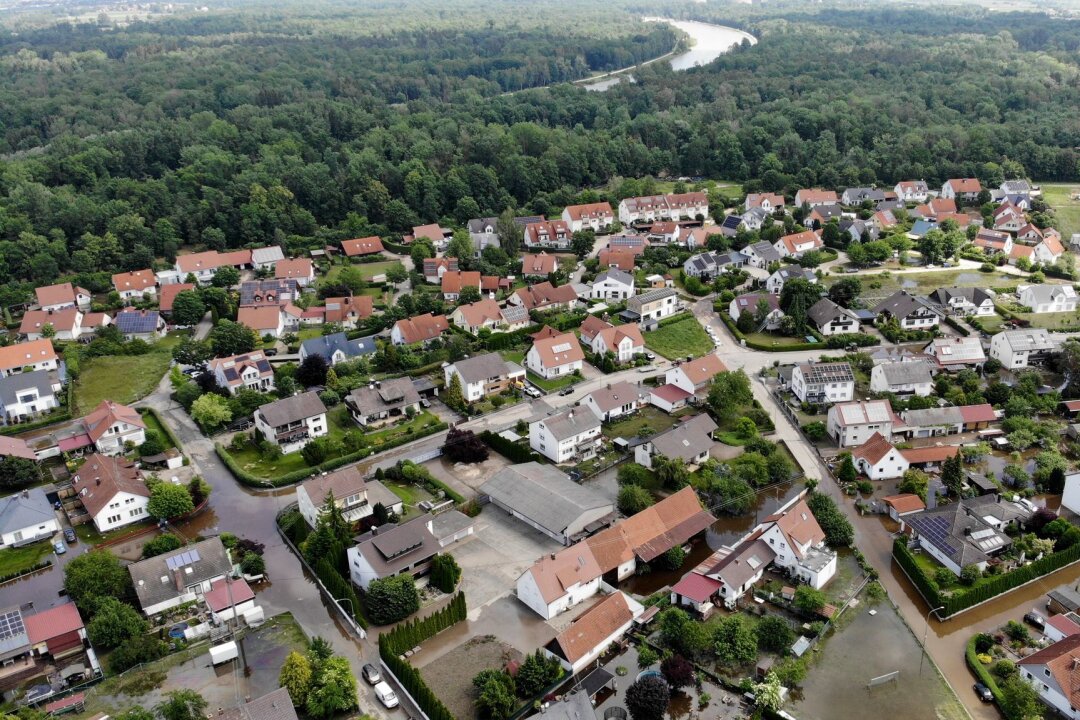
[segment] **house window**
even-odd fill
[[[142,515],[144,511],[144,509],[140,507],[130,510],[130,517],[136,517]]]
[[[107,518],[107,522],[110,524],[116,523],[120,521],[121,517],[120,515],[115,515]]]

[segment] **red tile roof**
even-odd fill
[[[120,273],[112,275],[112,283],[114,287],[118,292],[131,291],[143,291],[156,285],[156,278],[152,270],[146,269],[138,271],[131,271],[124,273]]]
[[[436,316],[429,314],[400,320],[395,324],[405,343],[410,344],[430,340],[442,334],[448,327],[447,318],[443,315]]]
[[[852,454],[854,458],[858,458],[865,459],[871,466],[875,466],[882,459],[887,456],[889,452],[893,450],[894,446],[883,436],[876,431],[866,442],[853,450]]]
[[[23,620],[27,634],[31,644],[36,645],[70,632],[84,628],[84,623],[78,610],[74,603],[69,602],[31,615],[24,615]]]
[[[314,273],[314,269],[312,261],[307,258],[297,258],[278,261],[275,266],[275,279],[307,279],[312,277]]]
[[[36,288],[35,292],[38,303],[43,306],[54,305],[64,303],[76,303],[76,293],[90,296],[90,293],[83,288],[75,287],[70,283],[63,283]]]
[[[241,578],[228,583],[223,578],[214,582],[210,591],[204,594],[204,598],[209,608],[214,612],[220,612],[227,609],[232,605],[238,605],[254,598],[254,593],[246,581]],[[232,601],[229,600],[230,592]]]
[[[597,649],[622,627],[632,622],[634,616],[622,592],[616,591],[579,616],[568,628],[557,636],[554,642],[559,648],[564,658],[571,664],[584,657]]]
[[[146,429],[145,423],[139,413],[131,407],[109,400],[103,400],[92,412],[82,419],[87,428],[89,437],[96,443],[114,423],[121,422]]]
[[[692,397],[690,393],[673,384],[667,384],[651,390],[651,394],[664,401],[670,404],[674,404]]]
[[[991,404],[977,404],[958,407],[965,423],[988,422],[996,421],[997,417]]]
[[[900,451],[901,455],[911,464],[918,464],[934,462],[941,462],[958,454],[960,449],[958,446],[933,446],[929,447],[904,449]]]
[[[376,236],[341,241],[342,248],[346,255],[350,257],[378,253],[383,252],[384,248],[383,244],[380,238]]]
[[[4,436],[0,436],[0,457],[16,457],[31,460],[37,460],[36,455],[25,440]]]
[[[892,507],[901,515],[907,513],[920,511],[925,509],[925,504],[918,495],[908,493],[883,497],[882,501],[886,504]]]
[[[611,205],[606,202],[587,204],[566,206],[565,211],[572,220],[577,220],[597,218],[613,217],[613,211]]]
[[[86,461],[77,471],[72,486],[85,508],[92,516],[96,516],[111,503],[118,493],[124,492],[143,497],[149,497],[150,492],[134,465],[127,461],[94,453],[88,457]]]
[[[170,312],[173,308],[173,304],[177,295],[182,292],[194,290],[195,286],[190,283],[174,283],[161,286],[159,297],[159,309],[163,312]]]
[[[24,335],[41,333],[42,328],[47,324],[52,326],[56,332],[70,332],[74,329],[76,321],[80,319],[80,312],[76,307],[70,306],[57,310],[31,310],[26,312],[21,321],[19,332]]]
[[[672,587],[672,592],[698,603],[707,601],[722,588],[722,583],[718,581],[695,572],[690,572],[685,575],[676,585]]]

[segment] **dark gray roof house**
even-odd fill
[[[0,536],[25,530],[26,540],[34,536],[33,530],[43,524],[49,524],[49,534],[55,531],[55,512],[44,491],[40,487],[28,489],[0,499]]]
[[[421,398],[409,377],[381,381],[372,385],[356,388],[346,398],[346,403],[355,418],[371,419],[401,413],[405,407],[417,405]]]
[[[270,304],[271,305],[282,305],[289,300],[295,300],[298,293],[298,285],[295,279],[267,279],[242,282],[240,288],[240,305],[245,306]]]
[[[232,571],[232,563],[219,538],[214,537],[184,547],[180,549],[131,564],[128,568],[139,603],[144,612],[149,615],[196,598],[209,591],[211,582],[225,576]]]
[[[30,372],[17,373],[0,378],[0,402],[5,406],[18,404],[18,395],[32,389],[37,391],[38,398],[42,398],[53,395],[52,383],[49,370],[39,370]],[[0,407],[0,415],[3,411],[3,407]]]
[[[319,397],[317,392],[311,391],[272,402],[259,407],[256,411],[270,427],[280,427],[325,413],[327,409]]]
[[[497,353],[493,352],[457,361],[452,365],[465,384],[477,383],[487,380],[504,376],[513,369],[521,370],[516,364],[505,360]]]
[[[720,226],[720,234],[726,237],[733,237],[737,235],[738,229],[743,221],[742,217],[738,215],[733,214],[725,217]]]
[[[129,310],[117,313],[114,319],[114,325],[122,334],[127,335],[154,334],[165,324],[157,311],[135,310]]]
[[[883,191],[878,189],[866,187],[847,188],[842,195],[841,200],[844,205],[858,205],[868,200],[875,202],[881,201],[885,199],[885,195]]]
[[[374,354],[377,349],[374,336],[348,340],[345,332],[343,332],[308,339],[301,344],[300,354],[302,359],[312,355],[320,355],[331,365],[351,359],[368,355]]]
[[[439,552],[440,544],[431,531],[432,515],[423,515],[397,525],[383,525],[355,538],[357,544],[348,550],[351,574],[355,584],[365,588],[374,580],[393,576],[405,571],[414,570],[428,562]],[[367,567],[360,571],[360,557]]]
[[[855,319],[854,313],[838,305],[829,299],[824,297],[819,300],[808,310],[807,315],[810,320],[820,329],[837,319]]]
[[[942,313],[924,298],[912,295],[902,290],[886,298],[873,308],[875,315],[884,314],[902,320],[917,312],[921,314],[931,313],[940,317]]]
[[[227,709],[217,715],[217,720],[299,720],[288,691],[284,688],[280,688],[260,697],[252,700],[236,708]]]

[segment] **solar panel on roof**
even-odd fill
[[[571,345],[568,343],[560,343],[552,348],[552,351],[556,353],[560,353],[568,351],[571,349]]]
[[[168,558],[166,560],[167,567],[171,570],[176,570],[195,563],[201,560],[198,550],[193,549]]]
[[[26,633],[25,628],[21,614],[18,610],[14,610],[0,614],[0,639],[5,639]]]

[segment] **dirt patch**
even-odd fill
[[[465,489],[464,495],[474,496],[479,488],[498,471],[510,464],[509,460],[492,450],[488,460],[481,463],[466,464],[462,463],[452,463],[444,458],[439,459],[426,463],[426,467],[438,478],[446,482],[452,487],[460,492]]]
[[[455,718],[476,717],[471,679],[482,670],[502,668],[510,661],[521,662],[524,658],[522,653],[491,635],[473,638],[442,657],[438,661],[420,669],[420,673],[429,687],[443,702]]]

